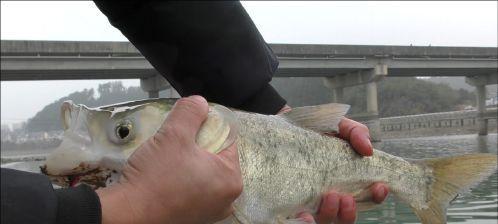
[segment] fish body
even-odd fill
[[[254,223],[266,223],[278,216],[285,217],[292,216],[297,210],[315,210],[323,192],[333,189],[339,192],[361,195],[375,182],[385,182],[390,186],[391,192],[406,199],[419,208],[424,206],[423,202],[427,197],[425,174],[426,170],[420,166],[413,165],[401,158],[376,150],[372,157],[363,157],[357,154],[348,143],[340,139],[328,136],[296,126],[288,122],[284,117],[242,113],[237,113],[240,124],[240,137],[238,143],[241,167],[244,183],[244,190],[237,203],[238,209],[249,216]],[[368,199],[357,205],[361,209],[366,209],[374,204]]]
[[[231,110],[215,104],[210,104],[210,111],[197,136],[197,143],[204,149],[216,153],[235,141],[238,148],[244,187],[242,194],[234,203],[235,211],[230,220],[241,223],[283,223],[290,222],[296,212],[304,210],[316,211],[322,193],[332,189],[339,192],[352,194],[355,198],[359,210],[367,210],[375,207],[367,188],[375,182],[385,182],[389,187],[391,193],[411,206],[423,223],[445,223],[446,211],[449,202],[455,198],[458,192],[469,188],[496,171],[496,155],[488,154],[475,154],[444,158],[423,160],[407,160],[375,149],[372,157],[363,157],[357,154],[348,143],[338,138],[327,136],[322,132],[332,131],[347,110],[347,106],[340,104],[329,104],[311,107],[294,108],[291,112],[281,115],[265,115]],[[72,183],[75,177],[98,186],[109,184],[113,173],[119,174],[120,169],[130,154],[143,142],[155,133],[166,117],[174,101],[167,99],[156,99],[92,109],[66,102],[62,108],[62,117],[66,132],[66,137],[60,147],[50,155],[43,169],[45,173],[62,183]],[[91,138],[76,137],[78,130],[87,131]],[[88,180],[97,174],[104,178]]]

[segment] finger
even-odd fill
[[[218,155],[222,160],[227,162],[238,166],[239,164],[239,159],[238,154],[237,147],[236,143],[233,143],[232,145],[221,151]]]
[[[277,115],[279,114],[283,114],[288,112],[292,110],[292,108],[290,106],[286,105],[278,112],[277,111]]]
[[[369,130],[365,125],[355,121],[345,118],[343,118],[339,124],[339,137],[350,142],[355,151],[361,155],[366,156],[371,156],[373,153],[373,148],[370,139]]]
[[[371,202],[379,204],[383,202],[387,196],[388,194],[388,187],[384,183],[378,182],[377,182],[368,187],[369,188],[363,191],[362,191],[354,196],[354,198],[356,203],[361,202],[371,203]]]
[[[322,201],[317,214],[317,223],[331,223],[337,220],[338,213],[339,209],[340,200],[340,196],[337,192],[331,191],[324,195],[322,199]]]
[[[315,221],[313,217],[310,213],[306,212],[302,212],[297,215],[297,219],[298,217],[299,221],[302,221],[306,223],[316,223],[313,221]]]
[[[387,197],[389,190],[388,186],[383,183],[375,183],[370,187],[370,191],[371,191],[373,196],[372,198],[374,202],[379,204],[383,202]]]
[[[338,223],[343,224],[352,224],[355,222],[356,216],[356,207],[355,202],[352,196],[346,195],[341,197],[340,202],[340,206],[338,214]]]
[[[208,106],[207,102],[204,98],[200,96],[195,95],[188,97],[179,99],[175,104],[170,112],[163,125],[162,129],[166,129],[171,128],[180,137],[194,141],[197,133],[205,119],[207,118],[208,110]]]
[[[217,155],[211,154],[209,155],[213,156],[217,156],[223,165],[224,171],[228,171],[231,179],[230,185],[229,189],[233,190],[229,192],[226,192],[230,199],[234,200],[239,197],[242,192],[243,188],[243,183],[238,154],[236,144],[233,144],[227,148]]]

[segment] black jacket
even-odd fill
[[[110,22],[124,34],[146,58],[172,85],[183,96],[198,94],[204,96],[210,101],[245,110],[268,114],[276,114],[285,104],[285,100],[271,87],[269,83],[278,65],[278,61],[239,2],[220,2],[208,3],[200,2],[192,3],[134,0],[136,1],[95,1],[96,5],[108,17]],[[51,183],[45,176],[2,168],[1,175],[1,223],[101,223],[101,214],[99,198],[93,190],[85,186],[69,189],[53,190]]]
[[[268,114],[275,114],[285,105],[285,101],[278,94],[269,83],[278,65],[278,61],[239,2],[224,1],[218,2],[183,2],[151,1],[137,0],[139,1],[95,1],[100,10],[109,18],[110,23],[120,30],[144,56],[172,85],[182,96],[186,96],[195,94],[202,95],[210,101],[245,110]]]
[[[49,179],[44,175],[3,168],[1,170],[1,224],[44,224],[63,223],[80,224],[101,223],[101,216],[100,202],[96,193],[89,187],[84,185],[74,188],[54,190]]]

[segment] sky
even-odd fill
[[[413,2],[396,2],[392,1],[378,2],[371,1],[365,2],[354,1],[350,2],[294,2],[277,1],[273,2],[252,1],[242,3],[267,42],[272,43],[337,44],[446,46],[478,46],[497,47],[497,10],[498,6],[496,1],[477,2],[450,1],[438,2],[429,1]],[[126,41],[125,37],[116,29],[110,25],[106,17],[89,1],[55,1],[51,2],[1,1],[1,25],[0,40],[63,40],[86,41]],[[89,88],[95,88],[100,84],[110,80],[87,80],[83,81],[45,81],[1,82],[1,123],[10,123],[23,121],[33,116],[46,105],[72,92]],[[122,80],[126,86],[139,86],[139,80]]]

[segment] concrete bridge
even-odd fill
[[[377,88],[376,82],[388,76],[466,76],[468,83],[477,87],[478,114],[480,126],[479,134],[486,134],[487,118],[480,115],[486,113],[484,105],[485,99],[485,85],[497,83],[497,48],[487,47],[444,47],[422,46],[378,46],[356,45],[312,45],[290,44],[269,44],[281,62],[276,77],[324,77],[324,84],[334,92],[334,102],[343,102],[343,88],[356,85],[367,85],[367,92],[365,117],[372,132],[372,139],[380,139],[380,125],[378,117]],[[69,41],[17,41],[1,40],[1,81],[20,80],[56,80],[79,79],[141,79],[141,86],[152,97],[158,97],[158,91],[171,87],[129,42],[91,42]]]

